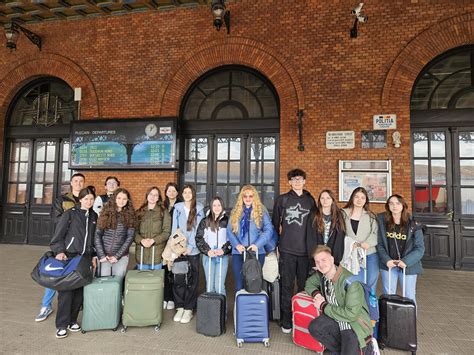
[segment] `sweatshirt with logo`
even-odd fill
[[[315,206],[315,200],[308,191],[304,190],[301,197],[291,189],[288,193],[281,195],[276,199],[273,211],[272,220],[274,226],[279,235],[279,251],[297,256],[307,256],[306,231],[311,209]]]

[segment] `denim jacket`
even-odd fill
[[[179,227],[180,231],[187,237],[188,249],[188,255],[195,255],[199,254],[199,250],[197,247],[195,239],[196,233],[200,222],[205,216],[204,212],[204,208],[202,204],[196,202],[196,209],[197,211],[195,223],[190,231],[187,230],[187,218],[185,210],[185,202],[179,202],[174,205],[173,217],[172,226],[172,230],[171,234],[172,236]]]
[[[249,235],[243,236],[240,229],[240,222],[239,225],[239,229],[237,233],[233,233],[232,229],[232,225],[229,220],[227,227],[227,238],[231,243],[233,248],[232,250],[232,254],[241,254],[237,251],[236,246],[240,244],[247,247],[252,244],[255,244],[258,248],[258,254],[264,254],[265,252],[264,246],[271,240],[273,233],[273,225],[269,215],[266,210],[263,215],[261,228],[257,228],[257,227],[253,219],[250,220],[249,231]],[[241,219],[244,217],[242,215]]]

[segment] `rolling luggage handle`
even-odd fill
[[[403,270],[402,285],[402,296],[405,297],[405,293],[406,279],[406,272],[405,268],[400,268]],[[389,275],[388,280],[389,278],[388,285],[389,286],[388,288],[390,292],[391,286],[391,269],[389,269]],[[395,289],[395,293],[396,295],[396,291]],[[398,266],[395,267],[398,268]]]
[[[211,272],[211,268],[212,258],[208,256],[209,260],[208,275],[209,279],[207,283],[206,291],[209,293],[210,293],[210,284]],[[218,293],[221,294],[222,288],[221,290],[221,285],[222,267],[222,257],[218,257],[220,261],[219,262],[219,289]]]
[[[141,253],[140,260],[139,271],[151,271],[155,270],[155,266],[154,262],[155,258],[155,246],[153,243],[152,250],[152,269],[150,270],[142,270],[143,266],[143,259],[144,251],[144,247],[145,246],[141,245]]]

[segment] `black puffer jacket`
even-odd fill
[[[101,259],[107,256],[114,256],[118,259],[128,254],[129,248],[134,238],[135,228],[128,227],[124,226],[119,220],[116,229],[105,229],[105,230],[97,228],[95,235],[95,239],[94,243],[96,248],[97,256]]]
[[[227,240],[226,230],[228,222],[228,218],[224,211],[218,222],[218,228],[216,231],[212,231],[209,225],[209,216],[201,220],[195,238],[197,247],[201,253],[206,255],[212,249],[221,248],[225,255],[230,254],[232,250],[231,242]]]
[[[50,244],[51,249],[55,254],[64,253],[69,257],[73,257],[80,254],[83,254],[91,256],[94,254],[93,241],[96,229],[97,215],[91,208],[89,211],[83,210],[78,206],[75,206],[62,214],[58,221],[55,232]]]

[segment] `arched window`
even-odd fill
[[[418,78],[413,89],[411,99],[411,110],[448,109],[474,108],[474,46],[468,46],[451,51],[436,58],[426,66]]]
[[[56,78],[42,78],[32,82],[19,93],[15,99],[10,112],[10,116],[9,126],[32,126],[47,127],[60,124],[68,124],[73,120],[77,118],[77,106],[74,100],[74,92],[71,87],[61,80]]]
[[[279,111],[277,96],[273,88],[263,76],[259,75],[255,72],[242,67],[228,67],[209,72],[195,83],[191,89],[186,99],[182,117],[185,120],[205,120],[260,119],[277,118]]]

